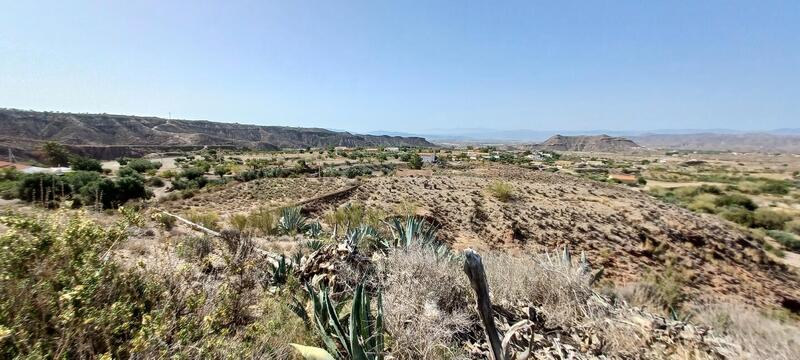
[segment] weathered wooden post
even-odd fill
[[[464,270],[468,277],[472,287],[476,294],[477,300],[477,308],[485,329],[490,345],[494,360],[504,360],[502,353],[502,346],[492,313],[491,301],[489,295],[489,290],[484,269],[480,255],[472,249],[465,249],[465,255]]]

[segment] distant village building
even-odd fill
[[[400,150],[399,147],[385,147],[384,150],[390,152],[398,152]]]
[[[70,167],[52,167],[46,168],[40,167],[30,166],[20,170],[26,174],[35,174],[39,173],[48,174],[63,175],[64,173],[68,173],[73,171]]]
[[[618,181],[625,184],[633,184],[637,183],[637,178],[635,175],[631,174],[613,173],[609,174],[609,179]]]
[[[337,151],[345,151],[349,150],[349,148],[345,146],[338,146],[334,147],[334,150]]]
[[[435,153],[419,153],[419,155],[422,159],[423,163],[427,163],[430,164],[436,162],[437,158]]]

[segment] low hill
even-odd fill
[[[543,150],[562,151],[610,152],[618,152],[634,150],[641,148],[638,144],[626,138],[620,137],[613,137],[605,135],[587,136],[573,136],[555,135],[543,142],[534,146],[535,148]]]
[[[800,135],[793,133],[791,129],[785,129],[785,134],[763,133],[751,133],[733,134],[711,133],[681,134],[649,134],[638,136],[634,138],[637,142],[649,148],[681,150],[728,151],[751,152],[785,152],[800,153]]]
[[[180,120],[122,115],[59,113],[0,109],[0,145],[16,149],[23,155],[28,154],[43,141],[55,141],[68,145],[78,152],[89,153],[99,157],[118,156],[126,152],[145,152],[160,149],[212,146],[263,149],[339,146],[413,146],[426,147],[435,145],[419,137],[360,135],[317,128],[308,128],[277,126],[265,126],[193,120]]]

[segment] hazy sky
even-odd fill
[[[0,0],[0,106],[26,109],[134,114],[247,123],[321,127],[359,131],[377,130],[422,131],[433,128],[479,128],[552,130],[698,128],[765,129],[800,126],[800,1],[512,1],[216,1],[46,1]]]

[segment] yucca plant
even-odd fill
[[[324,288],[317,292],[308,284],[306,284],[307,291],[313,302],[314,312],[313,322],[327,350],[293,344],[307,359],[322,358],[330,358],[362,360],[372,360],[383,359],[383,350],[384,346],[383,329],[382,295],[378,291],[376,315],[373,317],[371,310],[371,298],[362,283],[356,287],[353,297],[351,312],[347,317],[347,328],[344,327],[336,305],[330,298],[328,290]]]
[[[281,216],[278,223],[279,233],[287,235],[294,235],[302,233],[306,231],[308,226],[306,222],[306,218],[302,215],[299,207],[289,207],[287,208],[283,208],[280,212]]]

